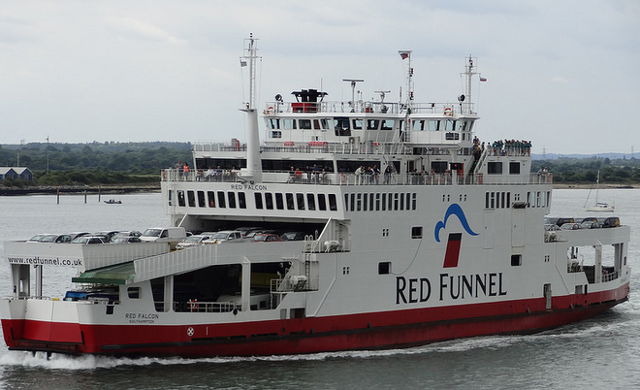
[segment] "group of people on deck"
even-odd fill
[[[493,155],[517,155],[526,156],[530,155],[531,147],[531,141],[521,140],[503,140],[494,141],[491,145],[491,149],[490,150]]]

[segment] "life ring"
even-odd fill
[[[444,115],[447,116],[453,116],[453,111],[451,107],[447,107],[445,108],[444,109]]]
[[[269,106],[264,110],[264,114],[273,114],[274,111],[274,107],[273,106]]]

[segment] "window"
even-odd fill
[[[415,226],[411,228],[411,238],[414,239],[421,239],[422,237],[423,227],[421,226]]]
[[[195,196],[194,191],[189,190],[187,193],[188,203],[189,207],[194,207],[196,206],[195,201]]]
[[[371,119],[367,120],[367,130],[378,130],[380,121],[376,119]]]
[[[308,193],[307,196],[307,200],[308,210],[315,210],[315,199],[314,194],[310,193]]]
[[[300,193],[296,193],[297,209],[300,210],[305,210],[304,195],[305,194]]]
[[[350,211],[354,211],[355,209],[355,194],[351,193],[353,194],[350,194],[350,198],[349,207]]]
[[[378,274],[382,275],[385,274],[390,274],[391,270],[391,262],[382,262],[378,263]]]
[[[383,228],[382,231],[382,237],[388,237],[389,235],[389,230],[391,229],[387,228]]]
[[[272,193],[265,193],[265,203],[266,209],[271,210],[274,208],[273,197]]]
[[[393,198],[394,202],[393,203],[393,210],[396,211],[398,210],[399,202],[399,195],[400,194],[396,193],[394,195],[393,193]]]
[[[296,124],[295,120],[291,119],[283,119],[283,128],[286,129],[296,129]]]
[[[244,209],[246,209],[246,200],[245,193],[243,192],[238,192],[238,198],[239,208]]]
[[[358,193],[360,194],[356,194],[356,211],[361,211],[362,207],[362,194]]]
[[[204,191],[197,191],[198,207],[206,207],[205,196],[205,195]]]
[[[281,131],[271,131],[271,138],[282,138],[282,134]]]
[[[521,266],[522,264],[522,255],[518,254],[514,254],[516,255],[511,255],[511,266]]]
[[[368,198],[367,194],[363,194],[363,211],[365,211],[369,210],[368,205]]]
[[[443,121],[444,123],[444,131],[452,131],[455,129],[455,125],[456,121],[451,119],[448,119]]]
[[[337,202],[336,195],[334,194],[329,194],[329,209],[333,211],[337,211]]]
[[[215,200],[215,193],[212,191],[208,191],[207,194],[208,199],[208,203],[209,207],[214,208],[215,206],[216,201]]]
[[[226,208],[225,195],[226,194],[222,191],[218,191],[217,193],[218,197],[218,207],[222,208]]]
[[[273,129],[280,129],[280,119],[269,119],[270,128]]]
[[[416,193],[412,193],[412,210],[416,210],[417,208],[417,195]]]
[[[518,162],[510,162],[509,165],[509,173],[512,174],[520,174],[520,163]]]
[[[309,119],[300,119],[299,122],[299,128],[302,129],[311,129],[311,120]]]
[[[488,162],[487,166],[487,170],[488,174],[502,174],[502,162]]]
[[[323,194],[318,194],[318,209],[322,211],[326,211],[327,207],[325,195]]]
[[[283,197],[282,193],[275,193],[276,204],[276,208],[280,210],[284,209],[284,206]]]
[[[285,195],[287,207],[287,210],[295,210],[295,207],[293,193],[286,193]]]
[[[428,123],[428,130],[431,131],[439,131],[440,129],[440,121],[438,120],[430,120],[426,123]]]
[[[386,210],[387,196],[387,195],[388,194],[384,193],[380,195],[382,196],[381,203],[381,210],[384,211]]]
[[[398,194],[400,202],[399,209],[400,210],[404,210],[405,199],[404,194]]]
[[[376,193],[375,196],[375,210],[378,211],[380,210],[380,198],[381,194],[380,193]]]
[[[263,206],[262,193],[260,193],[256,192],[255,194],[254,192],[254,196],[256,207],[256,209],[263,209]]]
[[[139,299],[140,297],[140,287],[129,287],[128,286],[127,291],[128,298],[133,299]]]
[[[173,192],[174,191],[170,190],[168,192],[168,205],[171,206],[172,206],[172,196]]]
[[[364,120],[362,119],[353,119],[352,122],[353,127],[351,127],[355,130],[359,130],[363,129],[364,124]]]
[[[381,131],[382,130],[392,130],[394,126],[394,120],[386,119],[382,121]]]
[[[425,121],[423,120],[415,120],[414,122],[413,120],[413,125],[412,127],[413,131],[423,131],[424,129],[424,125]]]
[[[236,208],[236,200],[235,193],[233,192],[228,192],[228,202],[229,208]]]

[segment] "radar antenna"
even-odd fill
[[[378,91],[373,91],[376,93],[380,94],[380,102],[383,103],[384,103],[384,99],[387,93],[388,93],[392,92],[388,90],[386,91],[380,90]]]
[[[352,97],[351,102],[352,112],[356,111],[355,110],[355,88],[357,83],[360,82],[364,82],[364,80],[360,79],[344,79],[341,81],[350,82],[352,90]]]

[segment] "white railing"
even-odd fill
[[[263,182],[268,183],[315,184],[325,185],[329,184],[349,186],[360,185],[478,185],[486,184],[490,185],[521,184],[553,184],[553,175],[549,173],[534,174],[513,176],[507,175],[489,175],[477,174],[462,176],[449,173],[436,174],[418,173],[399,174],[369,173],[358,174],[352,173],[331,173],[319,171],[267,171],[263,172]],[[161,181],[174,182],[246,182],[247,180],[239,176],[239,170],[191,170],[186,172],[178,169],[166,169],[161,172]]]
[[[382,115],[399,115],[413,113],[426,113],[451,116],[458,114],[475,114],[473,110],[473,103],[412,103],[409,112],[407,104],[366,101],[358,100],[353,104],[349,101],[296,102],[267,102],[264,107],[263,114],[267,116],[276,115],[283,113],[358,113]]]

